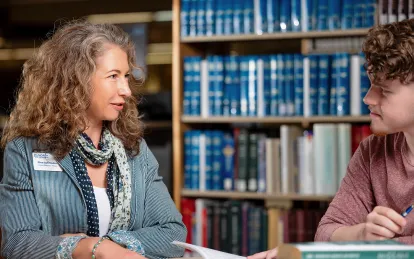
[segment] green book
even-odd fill
[[[339,259],[403,259],[414,258],[414,246],[407,245],[391,240],[387,240],[385,241],[372,241],[350,242],[315,242],[303,243],[283,244],[279,246],[277,258],[280,259],[330,259],[332,258]]]

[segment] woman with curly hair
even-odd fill
[[[158,173],[158,163],[143,139],[143,130],[137,109],[137,102],[131,92],[141,81],[131,76],[135,66],[135,48],[127,34],[117,26],[106,24],[93,24],[83,21],[75,21],[62,26],[48,39],[24,65],[17,101],[4,130],[2,140],[4,150],[4,175],[0,188],[0,226],[2,233],[1,255],[6,258],[103,258],[166,258],[183,256],[183,250],[171,244],[173,240],[185,240],[186,230],[181,217]]]
[[[414,213],[408,214],[414,201],[414,19],[389,24],[376,26],[370,29],[363,45],[363,49],[366,59],[366,68],[371,82],[371,86],[363,101],[370,107],[371,129],[374,134],[362,142],[349,163],[346,175],[342,182],[340,187],[318,227],[314,241],[344,241],[367,240],[382,240],[393,239],[406,244],[414,245]],[[249,259],[268,259],[275,258],[278,249],[274,249],[249,257]]]

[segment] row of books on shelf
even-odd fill
[[[196,36],[227,35],[238,34],[259,34],[281,32],[317,31],[362,28],[369,28],[375,24],[376,10],[376,0],[344,0],[340,1],[318,0],[181,0],[181,37]]]
[[[325,212],[325,209],[297,209],[287,210],[271,208],[267,210],[263,207],[247,201],[231,200],[224,201],[200,199],[182,199],[181,205],[182,205],[181,211],[183,216],[183,221],[187,228],[188,232],[186,243],[189,243],[229,253],[245,256],[251,255],[255,253],[267,250],[269,245],[275,245],[283,243],[306,242],[313,241],[318,224]],[[269,243],[269,235],[273,235],[271,242],[275,242],[276,244]]]
[[[249,192],[256,192],[274,194],[327,195],[335,195],[340,183],[346,172],[347,165],[352,155],[362,140],[371,134],[369,125],[353,125],[344,123],[342,124],[314,124],[312,132],[296,126],[282,125],[280,129],[280,137],[268,136],[262,132],[249,131],[245,129],[235,128],[233,132],[216,130],[192,130],[184,132],[184,189],[205,191],[214,190]]]
[[[379,0],[379,23],[382,24],[393,23],[391,22],[401,21],[405,19],[410,19],[414,18],[414,0]]]
[[[220,201],[200,199],[182,199],[181,206],[183,221],[187,228],[188,233],[186,242],[196,245],[234,254],[247,256],[262,251],[267,250],[268,225],[267,212],[262,206],[258,206],[248,202],[241,202],[236,200],[228,201]]]
[[[365,60],[362,54],[353,54],[341,52],[333,54],[314,54],[305,56],[300,54],[279,54],[273,55],[225,56],[209,55],[204,59],[199,56],[184,57],[183,114],[191,116],[250,116],[254,117],[277,116],[354,115],[362,115],[370,113],[367,107],[362,101],[370,86],[370,82],[364,67]]]

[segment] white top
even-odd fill
[[[106,191],[106,188],[97,187],[93,186],[96,201],[97,205],[99,221],[99,236],[101,237],[107,234],[109,229],[109,225],[111,220],[111,210],[109,198]]]

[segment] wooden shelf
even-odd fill
[[[203,36],[187,37],[182,37],[180,41],[182,43],[198,43],[221,42],[251,41],[283,39],[298,39],[321,38],[346,37],[363,36],[367,35],[368,29],[354,29],[350,30],[323,31],[299,32],[293,32],[277,33],[257,35],[256,34],[234,35]]]
[[[222,116],[218,117],[207,117],[207,118],[196,116],[182,116],[181,121],[184,123],[205,124],[206,123],[256,123],[279,124],[300,124],[307,125],[310,123],[324,123],[322,122],[331,123],[346,123],[367,122],[371,121],[369,116],[323,116],[301,117],[226,117]]]
[[[237,199],[260,200],[275,200],[298,201],[331,201],[333,197],[326,195],[310,195],[288,194],[272,194],[249,192],[244,192],[222,191],[203,191],[187,190],[183,189],[181,193],[182,197],[193,198],[203,198],[218,199],[216,198],[225,199]]]
[[[145,128],[156,129],[168,128],[172,128],[172,121],[144,121],[144,124]]]

